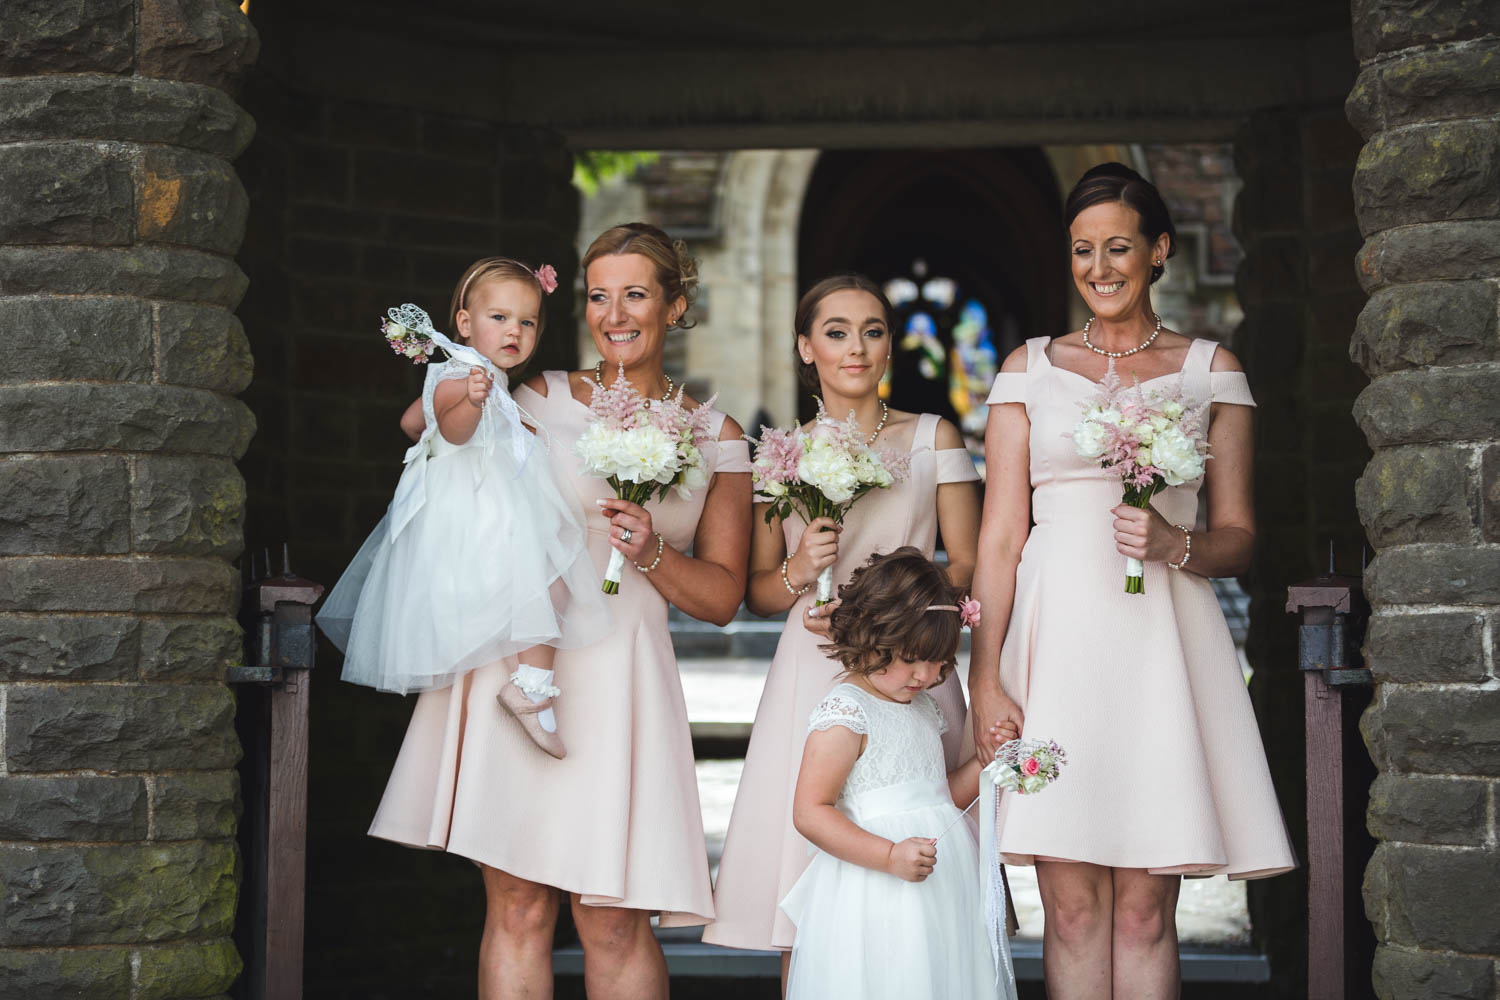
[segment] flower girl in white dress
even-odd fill
[[[427,315],[412,305],[393,310],[385,334],[396,352],[420,361],[439,346],[449,359],[429,366],[420,405],[423,433],[411,449],[392,504],[331,593],[316,621],[345,655],[344,680],[402,694],[447,687],[469,670],[514,655],[518,664],[498,698],[541,748],[558,759],[566,754],[552,711],[554,648],[589,645],[607,633],[611,621],[588,550],[580,512],[559,492],[550,475],[546,437],[507,393],[506,373],[523,365],[535,349],[544,319],[544,295],[556,288],[555,271],[546,265],[535,271],[518,261],[496,256],[472,264],[455,289],[450,318],[461,342],[455,343],[433,329]]]
[[[831,644],[822,647],[845,666],[847,680],[835,687],[813,712],[794,796],[793,825],[820,852],[779,905],[797,927],[787,984],[787,1000],[942,1000],[1014,996],[1014,980],[997,973],[986,928],[977,844],[956,803],[966,807],[979,795],[980,765],[976,758],[945,774],[943,745],[944,717],[927,689],[953,670],[962,629],[978,606],[956,600],[944,573],[913,547],[872,557],[839,591],[840,602],[830,619]],[[1019,734],[1006,730],[1002,742]]]

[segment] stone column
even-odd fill
[[[1381,841],[1365,877],[1365,903],[1380,943],[1373,967],[1379,997],[1495,997],[1500,946],[1500,857],[1495,816],[1500,779],[1500,690],[1494,661],[1500,592],[1500,374],[1497,311],[1500,271],[1500,6],[1485,0],[1445,0],[1417,5],[1391,0],[1354,0],[1354,34],[1362,71],[1346,106],[1350,120],[1366,138],[1355,179],[1355,200],[1366,241],[1357,261],[1368,298],[1350,352],[1374,380],[1360,397],[1355,412],[1375,454],[1358,487],[1361,516],[1379,553],[1366,580],[1374,612],[1365,649],[1379,687],[1362,725],[1380,774],[1370,794],[1369,829]]]
[[[237,892],[234,707],[222,670],[241,656],[232,559],[240,552],[243,484],[233,462],[249,441],[254,420],[232,396],[248,383],[252,359],[232,311],[246,285],[232,259],[245,225],[246,198],[229,162],[249,141],[253,124],[224,89],[255,56],[257,38],[230,0],[21,0],[0,6],[0,459],[0,997],[136,1000],[221,996],[241,967],[229,936]]]

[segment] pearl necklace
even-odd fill
[[[872,445],[887,422],[889,411],[888,407],[884,400],[880,400],[880,404],[882,409],[882,414],[874,430],[867,440],[867,446]]]
[[[602,370],[603,360],[597,362],[594,378],[595,383],[602,389],[606,388],[603,379]],[[663,402],[672,395],[675,384],[670,375],[664,372],[663,374],[667,384],[667,389],[662,398]]]
[[[1162,319],[1158,314],[1155,327],[1147,339],[1135,347],[1126,351],[1118,352],[1103,350],[1092,344],[1089,339],[1089,332],[1095,317],[1090,317],[1084,326],[1082,332],[1084,346],[1095,353],[1114,359],[1124,358],[1149,348],[1161,332],[1162,324]]]

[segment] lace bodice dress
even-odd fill
[[[841,727],[866,737],[865,748],[852,766],[835,806],[859,827],[897,843],[912,837],[938,838],[936,866],[924,882],[910,882],[818,852],[780,905],[796,929],[788,982],[787,1000],[942,1000],[999,996],[984,923],[976,840],[951,799],[941,737],[947,724],[935,699],[923,691],[908,704],[884,700],[849,682],[836,686],[810,715],[809,732]]]

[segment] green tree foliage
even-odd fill
[[[634,151],[583,151],[576,153],[572,182],[586,196],[594,196],[603,184],[617,177],[629,178],[638,168],[658,162],[660,154],[656,152]]]

